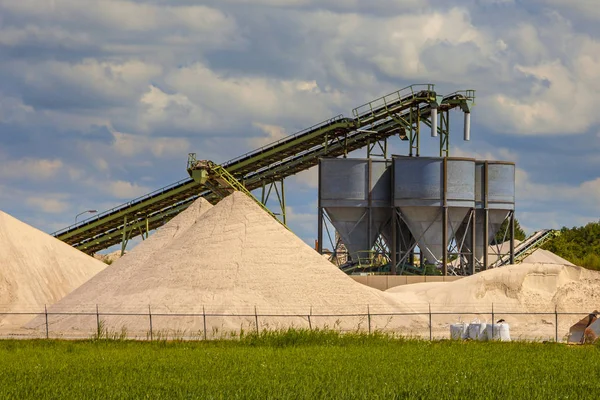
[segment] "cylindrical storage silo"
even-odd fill
[[[496,234],[510,212],[515,210],[515,163],[503,161],[491,161],[477,160],[475,164],[475,197],[476,217],[476,236],[475,257],[480,261],[483,257],[484,251],[492,242]],[[488,217],[488,228],[487,239],[484,245],[486,209]],[[471,249],[471,238],[468,234],[465,239],[466,248]],[[461,235],[466,229],[465,225],[456,234]],[[506,240],[510,239],[507,234]]]
[[[358,252],[371,250],[383,226],[391,216],[390,189],[391,185],[390,178],[389,162],[385,160],[337,158],[320,159],[319,170],[320,177],[319,192],[319,205],[325,210],[351,256]]]
[[[475,199],[475,160],[463,158],[450,158],[408,157],[398,156],[393,159],[393,174],[394,178],[393,199],[393,205],[399,209],[402,216],[417,242],[422,253],[430,263],[438,262],[442,259],[444,250],[453,238],[456,231],[461,225],[470,209],[474,207]],[[447,222],[446,243],[444,243],[443,220],[445,206],[447,210]]]

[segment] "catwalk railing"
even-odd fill
[[[396,336],[435,340],[450,338],[450,324],[476,322],[495,323],[503,319],[509,326],[512,340],[541,341],[566,341],[570,327],[594,310],[568,310],[538,306],[526,310],[499,305],[475,306],[453,304],[451,309],[448,305],[434,304],[402,305],[398,307],[372,306],[368,305],[342,308],[302,307],[282,310],[257,307],[238,308],[233,313],[222,307],[179,308],[154,306],[116,310],[99,305],[68,310],[48,307],[38,310],[24,308],[20,311],[0,309],[0,338],[88,339],[95,338],[150,340],[202,340],[234,338],[245,332],[293,328],[331,330],[342,332],[388,333]]]

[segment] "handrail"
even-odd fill
[[[332,124],[343,120],[344,118],[342,114],[339,115],[316,124],[312,126],[295,133],[287,136],[276,141],[263,146],[248,152],[242,155],[230,160],[220,165],[226,167],[230,165],[251,155],[264,152],[266,149],[274,147],[277,145],[295,138],[314,130],[331,125]]]
[[[376,109],[382,106],[386,106],[389,102],[387,99],[392,96],[397,97],[393,102],[401,101],[408,96],[410,89],[410,93],[414,99],[414,95],[425,90],[421,89],[416,92],[415,87],[423,88],[426,87],[426,91],[433,92],[435,85],[426,83],[428,84],[414,84],[398,90],[359,106],[352,110],[354,117],[358,119],[368,114],[373,114],[373,105],[379,104]],[[365,111],[359,111],[363,108],[366,108],[368,106],[369,110]]]
[[[155,190],[142,196],[136,198],[125,203],[120,204],[108,210],[90,217],[83,219],[78,222],[60,230],[56,231],[51,234],[52,236],[56,236],[70,230],[75,227],[83,226],[92,221],[97,220],[109,215],[113,212],[125,208],[126,206],[130,206],[143,200],[152,197],[157,194],[166,192],[172,189],[185,183],[190,183],[194,181],[189,178],[184,178],[174,183]]]

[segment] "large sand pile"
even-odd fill
[[[0,312],[43,312],[45,305],[53,304],[75,289],[105,268],[105,264],[38,230],[0,211]],[[0,326],[2,330],[21,325],[32,317],[24,315],[0,315]]]
[[[96,303],[102,313],[140,313],[140,317],[120,316],[102,316],[102,324],[108,329],[142,333],[149,330],[149,305],[154,315],[152,319],[154,331],[168,330],[173,331],[198,332],[203,329],[203,312],[210,314],[207,323],[208,331],[239,329],[240,325],[254,325],[254,313],[272,315],[268,317],[260,316],[260,328],[294,325],[308,327],[308,314],[333,314],[366,312],[368,306],[372,313],[407,309],[397,305],[389,295],[355,282],[267,214],[252,199],[241,193],[234,193],[200,216],[190,214],[194,209],[187,210],[179,216],[181,220],[193,221],[187,229],[174,229],[172,221],[163,227],[163,232],[176,231],[175,235],[169,240],[157,233],[74,292],[52,307],[51,311],[95,311]],[[84,335],[94,331],[96,326],[96,315],[88,316],[55,316],[50,323],[50,331],[62,333],[67,336]],[[360,318],[349,317],[338,323],[356,329]],[[213,314],[247,314],[248,318],[220,317]],[[196,316],[166,317],[160,313],[200,314]],[[324,322],[325,317],[312,317],[311,322],[314,326]],[[28,327],[41,327],[45,322],[37,318]],[[296,318],[274,316],[282,314],[303,315]],[[405,319],[397,324],[404,326],[412,321]]]
[[[490,322],[492,306],[495,314],[494,319],[502,318],[511,324],[518,337],[528,338],[543,337],[555,337],[555,309],[560,313],[586,313],[600,306],[600,272],[592,271],[577,266],[536,263],[532,264],[524,263],[488,270],[453,282],[441,283],[425,283],[391,288],[386,292],[394,294],[399,301],[412,304],[417,308],[431,305],[432,310],[455,313],[447,316],[436,316],[436,327],[444,332],[448,324],[460,320],[467,321],[477,317]],[[570,325],[580,319],[580,315],[559,315],[559,337],[566,333]],[[538,312],[550,314],[536,316],[512,315],[508,312],[521,312],[525,313]],[[468,312],[482,313],[479,315],[467,315]]]

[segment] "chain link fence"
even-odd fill
[[[429,304],[407,305],[403,308],[360,306],[333,309],[312,307],[298,307],[283,310],[254,306],[238,307],[233,310],[221,307],[180,308],[149,306],[142,308],[124,307],[120,309],[104,308],[100,305],[62,309],[54,307],[45,307],[41,310],[25,308],[21,311],[9,311],[0,309],[0,338],[86,339],[101,338],[151,340],[206,340],[234,338],[246,332],[255,332],[293,328],[313,330],[333,330],[341,332],[384,333],[396,336],[431,340],[450,339],[450,324],[462,323],[495,323],[502,321],[508,325],[512,340],[566,342],[570,326],[588,315],[592,310],[563,310],[539,306],[526,310],[499,305],[482,306]]]

